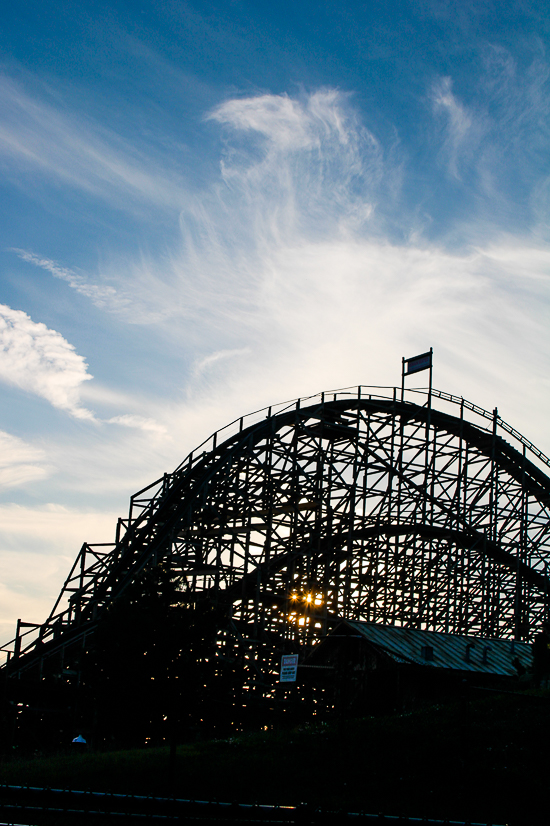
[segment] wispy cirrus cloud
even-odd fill
[[[505,47],[487,43],[480,57],[479,71],[472,84],[457,83],[449,76],[436,78],[428,92],[437,135],[435,143],[430,142],[436,158],[455,182],[462,185],[462,197],[470,215],[470,235],[500,231],[509,232],[530,228],[538,233],[544,233],[549,199],[548,148],[550,137],[550,66],[539,49],[521,64]]]
[[[285,95],[265,95],[226,101],[211,112],[207,119],[223,124],[233,138],[221,163],[222,178],[229,189],[239,196],[243,207],[255,206],[260,221],[266,218],[264,206],[270,209],[273,232],[290,231],[292,220],[297,231],[324,234],[326,230],[325,219],[330,216],[333,229],[351,224],[357,230],[372,218],[374,207],[384,190],[387,203],[399,189],[400,169],[390,151],[388,158],[375,135],[363,125],[347,94],[334,89],[322,89],[295,100]],[[252,202],[248,199],[250,186],[258,189],[259,200]],[[254,151],[254,142],[259,142],[258,151]]]
[[[220,350],[203,357],[196,361],[193,370],[193,375],[198,376],[218,364],[239,356],[243,356],[250,355],[250,350],[247,348],[240,348],[242,349],[224,350]]]
[[[38,256],[29,251],[13,248],[12,250],[24,261],[35,265],[49,272],[55,277],[66,282],[78,293],[90,299],[94,305],[102,309],[125,301],[120,298],[115,288],[108,286],[104,287],[91,283],[85,276],[78,274],[69,268],[65,267],[50,259]]]
[[[119,296],[128,296],[127,321],[147,306],[150,322],[160,337],[169,338],[172,349],[189,354],[187,372],[175,382],[186,402],[159,412],[159,418],[126,413],[110,418],[112,423],[147,432],[149,418],[170,433],[185,429],[186,405],[198,398],[208,405],[207,370],[217,364],[216,383],[224,388],[229,417],[277,398],[286,398],[313,389],[363,381],[385,382],[402,355],[432,344],[446,355],[448,387],[461,362],[472,397],[486,395],[491,382],[509,383],[513,370],[520,371],[527,355],[539,375],[548,356],[546,344],[538,344],[547,294],[547,249],[528,237],[516,238],[472,212],[471,228],[461,226],[468,243],[452,251],[425,237],[407,208],[400,213],[404,240],[396,243],[391,234],[392,213],[401,207],[407,167],[395,146],[386,147],[364,126],[349,94],[325,89],[292,98],[286,95],[261,95],[224,101],[208,115],[208,124],[222,127],[225,144],[219,179],[197,196],[188,198],[180,214],[181,240],[161,257],[141,254],[105,265],[105,278]],[[448,128],[440,148],[459,177],[476,141],[483,149],[487,136],[477,122],[486,123],[461,102],[449,81],[431,89]],[[25,259],[44,267],[83,294],[92,281],[39,256]],[[527,250],[521,291],[500,251],[516,245]],[[519,346],[510,341],[510,328],[522,335]],[[224,423],[218,406],[211,416],[214,424]],[[87,296],[94,302],[104,299],[91,289]],[[486,230],[482,245],[478,238],[480,225]]]
[[[141,325],[148,325],[156,323],[176,313],[178,307],[169,302],[162,304],[163,292],[157,291],[155,295],[151,295],[145,290],[139,288],[140,273],[130,289],[131,278],[127,278],[117,287],[95,283],[90,276],[79,273],[48,258],[36,255],[30,251],[12,248],[13,252],[22,260],[46,271],[56,278],[64,281],[79,294],[87,298],[98,308],[114,314],[130,324]]]
[[[0,156],[10,160],[11,165],[23,169],[29,169],[60,180],[70,186],[83,190],[120,208],[133,211],[142,204],[173,210],[181,208],[185,193],[180,175],[173,169],[169,171],[148,155],[143,155],[135,146],[107,128],[85,118],[66,113],[28,94],[18,83],[3,74],[0,79]]]
[[[275,95],[269,94],[246,98],[228,100],[215,108],[207,118],[244,131],[250,131],[262,136],[276,150],[293,150],[321,148],[323,137],[337,142],[342,146],[348,145],[353,135],[349,128],[351,111],[345,112],[342,105],[347,96],[333,89],[324,89],[305,97],[301,100],[293,99],[286,95]],[[375,145],[377,140],[371,135],[370,139]]]
[[[385,148],[362,124],[348,97],[332,89],[301,97],[261,96],[224,102],[209,117],[225,127],[228,142],[221,166],[222,184],[202,199],[193,213],[183,212],[181,220],[186,245],[178,265],[187,278],[193,272],[209,315],[204,315],[206,329],[213,332],[214,353],[247,346],[251,352],[238,365],[228,361],[218,381],[237,386],[236,396],[258,393],[249,406],[269,397],[268,386],[281,388],[279,398],[302,393],[305,381],[310,389],[352,383],[360,376],[375,383],[391,376],[402,355],[433,344],[448,364],[440,384],[466,383],[463,392],[494,405],[488,388],[509,385],[508,400],[518,413],[512,376],[525,373],[522,366],[528,359],[533,376],[541,377],[550,354],[545,328],[545,310],[550,294],[548,247],[528,234],[512,235],[504,221],[499,227],[500,198],[483,204],[484,214],[473,207],[470,228],[462,218],[463,247],[450,250],[415,231],[413,215],[402,208],[401,222],[410,221],[410,238],[401,244],[391,240],[391,211],[402,207],[402,185],[408,171],[399,156]],[[479,181],[472,181],[476,199],[485,194],[481,170],[494,162],[488,150],[489,132],[485,113],[471,112],[453,92],[451,80],[440,83],[433,94],[448,124],[442,146],[451,173],[461,176],[464,165],[478,163]],[[545,388],[533,378],[530,391],[540,400]],[[514,248],[523,252],[506,258]],[[536,429],[543,432],[542,419]]]
[[[50,474],[50,470],[45,462],[45,453],[43,449],[34,446],[11,434],[0,430],[0,488],[7,489],[18,487],[46,478]]]
[[[134,414],[125,414],[113,417],[107,420],[107,423],[116,424],[130,428],[135,428],[150,433],[160,435],[166,435],[166,428],[153,419]]]
[[[85,359],[77,354],[73,346],[58,332],[50,329],[43,323],[35,322],[24,312],[12,309],[5,305],[0,305],[0,380],[45,399],[57,408],[66,411],[76,418],[94,420],[94,415],[80,404],[79,390],[83,382],[90,380],[92,376],[88,373]]]
[[[446,130],[444,145],[440,151],[441,155],[446,157],[449,172],[454,178],[459,178],[459,161],[461,153],[471,136],[473,124],[473,116],[452,92],[452,81],[450,77],[445,77],[438,80],[434,85],[432,91],[432,101],[435,112],[444,115],[446,119]]]
[[[101,279],[96,279],[29,250],[13,250],[22,260],[44,269],[93,302],[95,306],[115,313],[130,324],[162,324],[165,333],[170,334],[186,320],[188,333],[195,341],[201,336],[195,325],[210,331],[238,318],[246,325],[255,323],[252,317],[261,298],[264,264],[275,248],[299,244],[310,238],[325,238],[379,228],[381,222],[376,207],[383,191],[385,202],[399,191],[400,170],[393,164],[385,164],[383,150],[374,135],[363,127],[348,95],[329,88],[295,100],[285,95],[268,95],[227,101],[210,113],[207,119],[224,127],[228,137],[220,168],[222,178],[200,194],[184,196],[180,213],[181,244],[164,251],[162,258],[144,252],[122,256],[103,264]],[[217,347],[214,339],[214,351],[241,350],[240,346]]]

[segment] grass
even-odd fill
[[[550,696],[480,695],[468,703],[435,705],[406,714],[349,721],[335,725],[303,726],[292,730],[244,735],[222,741],[206,741],[178,747],[174,773],[171,769],[168,749],[159,748],[98,753],[62,754],[25,760],[15,758],[3,763],[0,774],[2,783],[160,795],[200,799],[288,804],[304,802],[330,809],[444,818],[526,826],[549,822],[547,757],[550,734]]]

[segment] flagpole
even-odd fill
[[[404,395],[405,375],[405,357],[402,357],[402,371],[401,392],[401,400],[403,403],[404,399]]]
[[[430,347],[430,356],[429,379],[429,383],[428,404],[428,408],[431,409],[432,384],[433,360],[433,349],[434,348]]]
[[[429,456],[429,451],[431,416],[432,377],[433,365],[433,348],[430,346],[429,382],[428,397],[428,404],[426,422],[426,439],[425,441],[426,447],[424,486],[423,515],[423,520],[425,524],[427,518],[428,496],[428,478],[430,465]]]

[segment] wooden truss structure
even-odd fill
[[[294,650],[323,636],[341,618],[453,633],[526,640],[548,615],[548,562],[550,558],[550,460],[499,417],[461,399],[439,392],[408,391],[403,401],[396,390],[359,387],[299,400],[237,420],[189,455],[179,467],[132,497],[128,519],[120,519],[113,545],[83,545],[49,618],[39,626],[19,622],[16,639],[4,648],[8,653],[8,672],[34,671],[44,659],[86,644],[106,606],[118,598],[146,567],[161,563],[176,572],[184,584],[180,599],[195,604],[205,599],[228,607],[234,634],[249,641],[276,640],[280,650]]]

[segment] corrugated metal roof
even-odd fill
[[[373,623],[357,622],[347,620],[343,623],[381,649],[393,659],[400,662],[416,663],[424,666],[507,676],[517,676],[517,669],[513,662],[516,658],[527,671],[532,666],[532,652],[530,644],[508,639],[498,639],[456,635],[392,626],[384,626]]]

